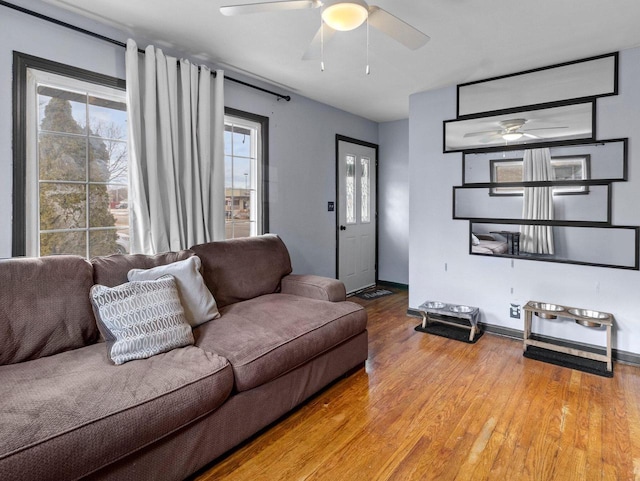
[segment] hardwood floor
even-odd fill
[[[521,342],[486,334],[475,344],[463,343],[413,331],[419,320],[406,316],[407,293],[401,292],[372,301],[353,300],[366,307],[369,315],[369,358],[365,369],[335,384],[259,436],[232,453],[196,479],[200,481],[225,480],[315,480],[338,481],[363,480],[640,480],[640,367],[615,363],[613,379],[605,378],[523,358]]]

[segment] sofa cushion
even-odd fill
[[[198,327],[194,331],[197,346],[226,357],[232,365],[237,391],[244,391],[265,383],[303,364],[312,358],[365,330],[367,319],[366,311],[359,305],[349,302],[333,302],[311,299],[285,294],[272,294],[233,304],[221,309],[221,318]]]
[[[194,340],[191,327],[187,322],[178,292],[176,280],[171,276],[165,276],[156,280],[134,281],[110,288],[102,285],[94,285],[91,289],[91,299],[100,331],[106,340],[108,357],[117,365],[136,359],[144,359],[169,350],[193,344]]]
[[[88,345],[97,341],[98,333],[89,298],[89,291],[93,283],[91,264],[81,257],[64,255],[38,258],[19,258],[0,260],[0,365],[15,363],[35,359]]]
[[[90,259],[94,269],[94,283],[112,287],[122,284],[128,281],[128,272],[132,269],[148,269],[186,259],[194,255],[190,250],[184,250],[183,251],[162,253],[155,255],[133,254],[116,254],[108,256],[97,257]]]
[[[176,280],[181,302],[188,322],[193,327],[216,318],[220,316],[215,300],[207,287],[201,274],[201,262],[198,256],[194,255],[187,259],[169,264],[148,269],[133,269],[129,271],[128,276],[129,281],[154,280],[164,275],[172,275]]]
[[[1,367],[2,393],[0,397],[0,479],[32,479],[45,480],[76,479],[112,462],[169,434],[215,409],[225,401],[233,388],[233,373],[225,359],[192,346],[178,349],[148,359],[129,362],[121,366],[115,366],[106,359],[104,345],[98,344],[33,361]]]
[[[282,278],[292,272],[290,257],[286,247],[278,236],[270,234],[256,237],[235,239],[198,245],[191,248],[201,259],[203,266],[203,276],[208,287],[213,294],[220,308],[233,303],[276,292],[280,289],[280,282]]]

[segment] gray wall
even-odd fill
[[[405,119],[392,122],[387,122],[379,124],[379,161],[378,172],[379,244],[378,275],[380,280],[404,284],[408,284],[409,280],[409,178],[408,174],[409,158],[409,120]]]
[[[461,153],[442,154],[442,121],[454,118],[456,113],[456,88],[447,88],[415,94],[410,98],[410,148],[409,152],[410,216],[410,247],[409,254],[410,308],[416,308],[427,299],[480,306],[483,321],[495,325],[522,330],[523,321],[509,318],[509,303],[525,304],[529,299],[606,311],[615,314],[614,348],[640,354],[640,320],[637,297],[640,286],[640,272],[624,270],[468,255],[468,221],[451,219],[451,187],[461,183]],[[640,226],[640,116],[640,49],[623,50],[620,55],[619,95],[600,99],[597,103],[597,138],[629,137],[629,182],[616,183],[613,187],[613,224]],[[603,332],[582,327],[571,322],[536,322],[533,329],[546,335],[603,345]]]
[[[378,124],[294,94],[291,102],[277,101],[274,97],[226,81],[225,86],[225,102],[226,106],[270,117],[270,231],[281,235],[290,250],[295,272],[335,276],[335,214],[327,211],[327,201],[335,201],[335,135],[339,134],[378,144]],[[8,226],[0,232],[0,257],[9,257],[11,253],[12,172],[12,50],[121,78],[125,76],[124,49],[0,6],[0,172],[0,225]],[[126,40],[127,34],[113,30],[33,0],[28,2],[23,0],[15,3],[122,41]],[[134,36],[140,47],[147,46],[146,39]],[[229,73],[236,78],[242,78],[239,74]],[[176,52],[164,51],[169,54],[180,55]]]

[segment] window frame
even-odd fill
[[[553,195],[589,195],[589,185],[571,185],[575,182],[583,181],[591,179],[591,154],[576,154],[574,155],[564,155],[551,157],[551,167],[554,172],[554,177],[556,170],[564,164],[572,162],[581,164],[582,178],[570,179],[566,180],[567,185],[560,185],[552,186]],[[498,179],[498,170],[502,167],[515,167],[522,171],[523,167],[523,157],[515,157],[517,158],[490,159],[490,183],[496,185],[489,190],[489,196],[524,196],[525,185],[520,186],[500,187]],[[520,181],[513,181],[514,183],[519,182],[523,182],[520,175]],[[557,183],[561,181],[554,178]]]
[[[13,202],[12,215],[12,257],[26,256],[27,228],[27,173],[28,169],[27,148],[29,127],[27,121],[28,110],[27,99],[28,89],[27,72],[30,68],[45,72],[63,76],[98,85],[126,91],[126,84],[125,80],[101,74],[22,53],[14,51],[13,56],[13,190],[12,194]]]
[[[258,146],[258,156],[256,164],[257,174],[257,197],[261,205],[258,207],[259,211],[259,217],[257,220],[257,235],[269,232],[269,117],[259,115],[229,107],[225,107],[225,116],[235,117],[241,120],[249,121],[260,125],[260,143]]]

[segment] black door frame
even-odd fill
[[[375,188],[376,192],[374,217],[376,222],[375,229],[375,257],[374,261],[375,277],[376,285],[379,279],[378,274],[378,232],[379,228],[378,219],[378,174],[379,152],[379,145],[338,134],[336,134],[335,147],[335,186],[336,190],[335,199],[335,223],[336,241],[335,250],[336,254],[335,265],[335,277],[339,280],[339,218],[338,214],[340,205],[339,180],[339,142],[342,141],[371,148],[375,150]]]

